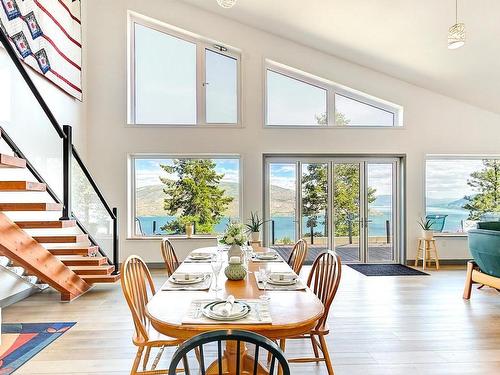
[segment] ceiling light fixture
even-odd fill
[[[225,9],[232,8],[234,6],[237,0],[217,0],[217,3],[223,8],[227,8]]]
[[[456,6],[455,10],[456,10],[455,24],[450,27],[448,33],[448,49],[456,49],[461,47],[465,44],[466,36],[465,23],[458,23],[458,0],[456,0]]]

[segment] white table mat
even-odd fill
[[[271,284],[268,282],[266,286],[266,290],[273,291],[286,291],[305,290],[307,287],[303,280],[298,277],[296,283],[291,285],[277,285]],[[260,290],[264,290],[264,285],[261,280],[258,272],[254,273],[257,284],[257,285]]]
[[[264,301],[259,299],[238,299],[239,301],[243,301],[249,304],[251,308],[250,313],[245,317],[239,320],[233,321],[222,321],[209,319],[202,314],[201,309],[207,304],[214,301],[214,299],[206,299],[200,300],[193,300],[187,314],[182,321],[182,324],[205,324],[209,325],[232,324],[272,324],[272,319],[269,310],[269,306],[268,301]]]
[[[207,290],[210,288],[212,280],[212,273],[204,273],[205,279],[201,282],[193,284],[177,284],[172,282],[168,280],[164,283],[161,289],[162,291],[185,290],[198,291],[203,290]]]

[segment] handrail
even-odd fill
[[[11,37],[5,34],[0,27],[0,41],[14,64],[26,83],[53,127],[62,140],[63,152],[63,199],[61,200],[45,182],[43,178],[19,149],[10,137],[4,132],[4,139],[14,152],[18,156],[26,160],[28,170],[33,174],[38,181],[46,184],[49,195],[57,202],[63,204],[63,214],[61,219],[76,219],[78,225],[82,231],[89,235],[91,242],[98,246],[101,253],[103,253],[101,247],[85,228],[75,215],[71,212],[71,159],[74,158],[82,170],[113,222],[113,263],[115,267],[114,274],[119,273],[119,252],[118,229],[117,209],[110,207],[89,171],[79,155],[75,147],[72,143],[72,128],[68,125],[61,127],[57,120],[50,109],[18,57],[16,52],[11,43]]]
[[[8,39],[11,37],[6,36],[0,28],[0,40],[14,64],[38,102],[54,128],[58,134],[60,138],[65,139],[66,137],[61,127],[50,109],[35,85],[24,67],[23,67],[21,62],[18,58],[16,53]]]

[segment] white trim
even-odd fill
[[[187,159],[231,159],[238,160],[239,167],[238,170],[238,208],[240,221],[243,216],[243,158],[240,154],[224,153],[218,153],[216,154],[206,153],[130,153],[127,156],[128,179],[127,196],[127,240],[135,239],[144,240],[149,240],[160,237],[148,236],[142,236],[136,233],[136,224],[135,226],[136,211],[135,160],[146,159],[174,159],[178,158]],[[203,237],[211,236],[209,235],[199,235]],[[169,235],[169,237],[178,237],[174,235]]]
[[[127,11],[127,31],[128,37],[127,60],[127,127],[190,127],[194,128],[213,127],[229,128],[230,127],[242,127],[241,112],[241,51],[234,47],[229,46],[219,42],[159,21],[132,11]],[[135,23],[143,26],[196,45],[196,124],[151,123],[139,123],[136,121],[135,76]],[[234,123],[206,123],[206,104],[205,79],[206,75],[205,52],[207,49],[236,60],[237,68],[237,121]],[[222,46],[225,50],[221,51],[216,48],[216,46]]]
[[[268,59],[264,59],[263,69],[264,113],[263,123],[265,128],[325,128],[348,129],[394,129],[403,127],[403,107],[399,105],[331,81],[300,70]],[[268,124],[268,111],[267,74],[268,70],[327,91],[327,107],[328,123],[324,125],[313,124],[297,125],[284,124],[282,125]],[[393,126],[379,126],[362,125],[340,126],[335,124],[335,97],[336,93],[345,97],[387,112],[393,114]]]

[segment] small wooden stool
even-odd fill
[[[428,265],[430,268],[433,259],[435,264],[436,270],[439,270],[439,262],[436,244],[434,239],[428,240],[423,238],[419,238],[418,241],[417,253],[415,261],[415,267],[419,266],[418,265],[418,261],[422,258],[422,266],[425,271],[427,261],[429,263]],[[434,259],[430,256],[434,255]]]

